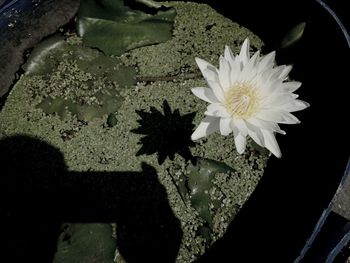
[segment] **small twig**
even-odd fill
[[[136,81],[139,82],[147,82],[164,81],[171,81],[179,79],[183,80],[194,79],[199,77],[202,75],[199,73],[189,73],[187,74],[181,74],[169,76],[139,76],[141,75],[136,76]]]

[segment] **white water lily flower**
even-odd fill
[[[249,136],[259,145],[266,148],[277,157],[281,157],[281,152],[274,135],[276,133],[286,134],[277,123],[288,124],[301,123],[291,112],[302,110],[310,106],[306,102],[296,99],[299,96],[293,93],[302,85],[298,81],[288,81],[288,75],[292,68],[290,65],[275,66],[275,51],[261,57],[259,51],[250,58],[249,47],[249,40],[246,39],[241,48],[239,55],[234,55],[229,47],[225,47],[224,56],[220,57],[219,69],[200,58],[195,59],[209,87],[196,87],[191,90],[197,97],[209,103],[205,114],[206,116],[191,136],[192,140],[196,140],[219,130],[222,135],[226,136],[233,132],[236,149],[240,154],[244,152],[246,145],[246,137]]]

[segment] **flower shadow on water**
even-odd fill
[[[182,236],[182,232],[179,221],[174,215],[169,205],[165,189],[158,181],[156,170],[151,166],[144,163],[140,172],[76,172],[68,171],[62,154],[59,150],[44,142],[30,137],[22,136],[15,136],[0,140],[0,214],[4,226],[0,240],[6,246],[2,249],[7,255],[3,256],[13,262],[52,262],[60,232],[60,228],[65,222],[84,224],[117,222],[117,237],[115,245],[123,257],[128,262],[174,262],[177,254]],[[81,257],[77,262],[107,262],[100,256],[106,254],[105,248],[97,241],[92,252],[87,248],[83,251],[94,258]],[[85,240],[79,243],[83,245],[93,237],[88,232]],[[67,248],[71,240],[66,240]]]
[[[131,131],[137,134],[146,135],[140,139],[139,144],[143,145],[135,155],[138,156],[143,154],[150,155],[158,152],[158,163],[162,165],[168,156],[172,161],[177,153],[187,161],[189,160],[193,163],[195,163],[195,158],[191,155],[190,147],[194,147],[194,143],[191,139],[191,135],[195,126],[192,123],[196,113],[194,112],[183,115],[180,115],[179,109],[175,109],[173,113],[166,99],[163,102],[163,113],[154,107],[150,107],[150,113],[143,110],[136,111],[141,118],[137,121],[141,126]]]

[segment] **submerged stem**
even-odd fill
[[[166,76],[139,76],[141,75],[136,76],[136,81],[139,82],[146,82],[165,81],[171,81],[180,79],[183,80],[194,79],[200,77],[201,77],[201,73],[197,72],[199,73],[194,73],[182,74]]]

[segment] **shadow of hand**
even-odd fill
[[[168,202],[164,187],[159,183],[156,171],[153,167],[143,163],[141,172],[69,172],[63,160],[63,155],[55,148],[44,142],[26,136],[16,136],[0,140],[1,195],[1,216],[5,222],[5,228],[1,236],[8,258],[13,262],[23,262],[32,260],[36,262],[52,262],[61,225],[66,222],[92,223],[97,222],[117,222],[117,244],[120,252],[127,262],[155,261],[164,262],[174,262],[177,254],[182,236],[180,222],[173,214]]]

